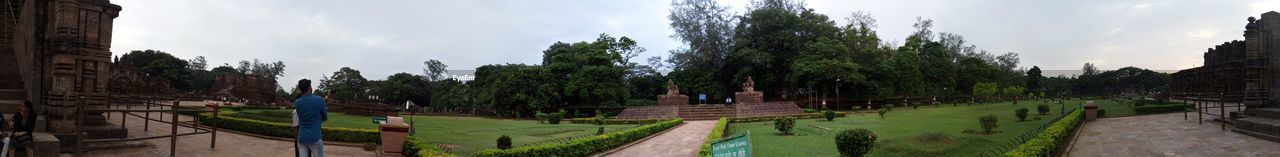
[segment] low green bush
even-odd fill
[[[886,114],[889,112],[889,109],[883,109],[878,111],[878,115],[879,115],[881,119],[884,119]]]
[[[979,119],[982,130],[987,133],[991,133],[994,129],[998,127],[998,117],[997,117],[993,115],[989,115],[985,116],[981,116]]]
[[[1050,106],[1046,104],[1041,104],[1037,106],[1037,110],[1039,114],[1044,115],[1050,112]]]
[[[805,108],[801,110],[805,113],[815,113],[819,111],[817,109]]]
[[[604,119],[602,123],[607,125],[618,124],[647,124],[659,122],[664,120],[658,119],[650,119],[634,120],[612,119]],[[569,123],[576,124],[596,124],[596,118],[571,118],[573,119],[568,119]]]
[[[609,133],[583,138],[574,139],[566,142],[519,147],[505,150],[493,149],[487,149],[473,154],[474,157],[529,157],[572,156],[588,156],[600,152],[610,150],[635,141],[677,126],[683,123],[683,119],[676,119],[661,122]]]
[[[773,116],[751,117],[736,117],[730,118],[730,122],[733,123],[752,122],[771,121],[780,117],[786,117],[794,119],[808,119],[823,118],[826,116],[822,113],[812,113],[808,114],[801,114],[787,115]],[[837,112],[835,117],[844,117],[848,115],[844,113]]]
[[[294,138],[293,127],[288,123],[271,122],[244,118],[225,116],[229,112],[223,112],[216,119],[208,113],[199,114],[198,119],[205,124],[215,124],[219,128],[254,134],[277,137],[290,138]],[[327,141],[356,142],[380,142],[380,137],[379,130],[375,129],[335,128],[337,127],[322,127],[323,139]],[[235,114],[233,112],[228,114]]]
[[[554,112],[552,113],[548,113],[547,116],[547,120],[549,124],[560,124],[561,121],[564,117],[565,112]]]
[[[721,117],[717,122],[713,130],[708,136],[706,141],[699,152],[699,157],[711,157],[711,145],[714,141],[719,139],[723,137],[725,132],[728,127],[730,120],[726,117]]]
[[[1070,113],[1047,128],[1042,132],[1026,142],[1020,145],[1013,150],[1004,154],[1004,156],[1013,157],[1027,157],[1048,156],[1052,156],[1055,150],[1056,150],[1061,146],[1065,146],[1064,143],[1076,128],[1079,127],[1083,118],[1083,114],[1081,110],[1077,110]]]
[[[1015,115],[1019,120],[1020,121],[1025,121],[1027,116],[1028,116],[1029,109],[1028,109],[1024,107],[1021,107],[1015,110]]]
[[[860,157],[870,152],[874,146],[877,139],[877,136],[869,130],[860,128],[858,129],[852,129],[840,131],[835,138],[836,146],[842,157]]]
[[[536,112],[535,114],[535,118],[538,120],[539,124],[542,124],[546,122],[549,114],[541,112]]]
[[[501,135],[497,140],[497,148],[500,149],[504,150],[509,149],[512,147],[512,140],[509,136],[505,135]]]
[[[832,110],[828,110],[823,113],[824,117],[825,118],[829,121],[833,121],[836,116],[836,112]]]
[[[1105,117],[1106,115],[1106,110],[1102,109],[1098,109],[1096,113],[1096,116],[1099,118]]]
[[[421,138],[414,136],[410,136],[406,138],[406,142],[403,148],[402,152],[404,156],[427,157],[452,157],[457,156],[447,152],[441,148]]]
[[[795,119],[794,119],[787,117],[780,117],[775,119],[773,124],[775,129],[779,131],[781,135],[791,135],[795,125]]]
[[[1133,108],[1136,114],[1152,114],[1172,112],[1180,112],[1192,107],[1187,104],[1174,104],[1172,105],[1150,105]]]

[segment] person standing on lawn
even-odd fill
[[[298,82],[297,89],[303,94],[294,102],[297,121],[297,151],[299,156],[310,157],[323,157],[323,144],[321,128],[322,123],[327,120],[327,107],[324,98],[314,95],[308,79],[303,79]]]

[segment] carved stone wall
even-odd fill
[[[1228,101],[1239,101],[1251,106],[1273,106],[1280,103],[1280,80],[1275,77],[1280,71],[1280,64],[1280,47],[1280,13],[1273,11],[1262,14],[1261,18],[1249,17],[1245,26],[1244,41],[1235,41],[1227,42],[1209,49],[1204,54],[1204,62],[1203,66],[1182,70],[1172,75],[1173,79],[1170,88],[1172,93],[1223,93]]]
[[[276,92],[277,86],[275,81],[250,75],[234,74],[226,74],[217,76],[213,88],[214,95],[227,96],[248,101],[248,104],[261,105],[267,105],[273,103],[281,102],[279,97]]]

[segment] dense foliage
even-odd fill
[[[440,147],[429,142],[428,141],[417,136],[407,136],[406,139],[405,144],[402,151],[403,155],[407,156],[416,157],[452,157],[457,155],[447,153]]]
[[[795,126],[795,120],[794,118],[786,117],[779,117],[774,119],[774,123],[773,124],[775,129],[779,131],[779,134],[784,135],[791,135],[793,130]]]
[[[998,117],[997,117],[993,115],[986,115],[988,116],[983,116],[979,117],[980,125],[981,129],[986,133],[991,133],[994,129],[998,127]]]
[[[509,149],[512,147],[512,140],[509,136],[503,135],[497,139],[497,148],[500,149],[504,150]]]
[[[860,157],[870,152],[874,146],[877,139],[877,136],[869,130],[860,128],[858,129],[841,130],[835,138],[836,146],[842,157]]]
[[[519,147],[505,150],[491,149],[478,152],[472,155],[476,157],[512,157],[535,156],[586,156],[615,148],[666,130],[684,123],[682,119],[676,119],[628,129],[620,131],[610,132],[603,135],[598,135],[585,138],[581,138],[561,143],[553,143],[538,145]]]
[[[702,146],[699,152],[699,157],[711,157],[711,144],[717,140],[723,137],[728,127],[730,121],[728,117],[721,117],[717,122],[711,133],[708,136],[706,142]]]
[[[1021,107],[1015,110],[1015,115],[1019,120],[1020,121],[1025,121],[1029,113],[1029,109],[1028,109],[1024,107]]]
[[[1083,114],[1082,110],[1076,110],[1051,125],[1042,132],[1013,150],[1004,154],[1004,156],[1017,157],[1051,156],[1052,156],[1059,147],[1064,146],[1067,139],[1077,127],[1079,127],[1083,118]]]

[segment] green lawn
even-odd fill
[[[888,113],[884,119],[873,113],[851,113],[848,117],[838,118],[834,121],[815,119],[796,120],[795,131],[796,135],[782,136],[778,135],[771,122],[731,123],[730,132],[735,133],[750,131],[753,155],[760,156],[840,156],[835,146],[834,137],[837,132],[844,129],[865,128],[874,132],[879,138],[870,156],[976,156],[1010,140],[1025,132],[1030,131],[1058,116],[1063,105],[1051,104],[1049,115],[1038,115],[1034,106],[1040,102],[1028,103],[1024,101],[1017,106],[1007,103],[1000,103],[968,106],[962,105],[955,107],[946,104],[941,107],[923,107],[916,109],[899,107]],[[980,130],[978,117],[989,114],[999,116],[997,134],[987,135],[965,133],[966,130]],[[1019,107],[1026,107],[1031,110],[1027,121],[1018,122],[1014,110]],[[1065,102],[1067,110],[1081,104],[1079,100]],[[1038,116],[1043,119],[1031,120]]]
[[[1133,111],[1134,107],[1132,101],[1120,102],[1115,101],[1111,100],[1097,100],[1095,102],[1101,110],[1105,110],[1105,114],[1104,117],[1113,117],[1130,116],[1137,114]],[[1084,102],[1077,102],[1081,104]]]
[[[597,129],[596,125],[584,124],[569,124],[567,119],[560,124],[540,124],[536,121],[528,120],[493,119],[489,118],[468,117],[432,116],[413,116],[414,127],[417,131],[416,135],[435,143],[444,144],[453,147],[452,153],[461,156],[467,156],[484,149],[496,148],[496,139],[503,135],[507,135],[512,138],[513,146],[518,147],[525,144],[548,140],[590,135],[594,135]],[[376,129],[377,125],[373,124],[369,116],[357,116],[334,112],[330,112],[328,121],[324,123],[324,127],[336,127]],[[640,125],[605,125],[606,132],[610,132],[638,126]],[[257,114],[267,110],[259,109],[247,109],[238,112]],[[408,118],[405,123],[409,123]]]

